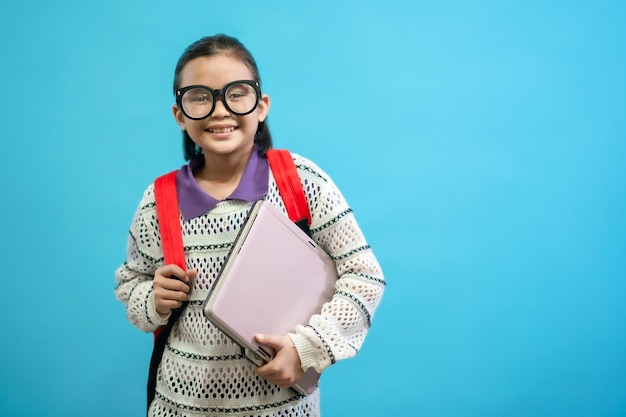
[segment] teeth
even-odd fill
[[[231,132],[235,130],[235,127],[229,127],[225,128],[217,128],[207,129],[212,133],[226,133]]]

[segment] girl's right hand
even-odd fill
[[[197,270],[190,270],[186,272],[181,268],[174,264],[170,264],[157,269],[154,278],[153,283],[155,298],[155,306],[158,313],[163,316],[168,316],[172,310],[181,306],[183,302],[189,300],[191,291],[191,282],[197,275]]]

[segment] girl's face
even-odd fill
[[[217,156],[239,156],[248,155],[254,143],[254,138],[259,122],[265,121],[270,105],[269,97],[263,94],[256,109],[247,115],[242,116],[236,115],[228,111],[221,100],[217,100],[214,111],[207,117],[201,120],[193,120],[186,117],[177,105],[173,105],[173,112],[176,120],[179,125],[203,151],[206,157]],[[203,85],[215,89],[220,89],[230,82],[238,80],[253,80],[253,76],[249,68],[241,61],[233,56],[225,54],[219,54],[209,57],[200,57],[192,60],[185,65],[180,73],[180,88],[192,85]]]

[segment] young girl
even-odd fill
[[[383,292],[385,283],[380,267],[358,226],[350,208],[330,178],[312,162],[298,155],[293,155],[311,213],[312,238],[335,260],[339,277],[332,300],[324,305],[322,312],[286,335],[257,335],[257,341],[276,349],[276,357],[258,369],[243,356],[239,347],[204,317],[202,305],[253,202],[263,198],[286,211],[264,153],[273,145],[266,122],[271,99],[260,91],[261,82],[257,66],[249,51],[235,38],[218,35],[200,39],[185,50],[175,68],[173,115],[183,133],[184,155],[188,163],[177,173],[177,187],[187,271],[173,265],[164,265],[156,213],[153,184],[146,189],[130,228],[126,262],[116,271],[116,297],[125,304],[128,318],[139,329],[150,333],[167,322],[172,310],[189,301],[170,334],[157,374],[156,395],[149,407],[148,416],[266,416],[299,417],[319,415],[319,388],[305,397],[289,389],[309,367],[321,372],[337,361],[354,356],[362,345]]]

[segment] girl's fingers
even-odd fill
[[[190,292],[190,286],[186,283],[177,278],[163,277],[155,277],[153,284],[155,290],[158,288],[169,291],[181,291],[185,293]]]

